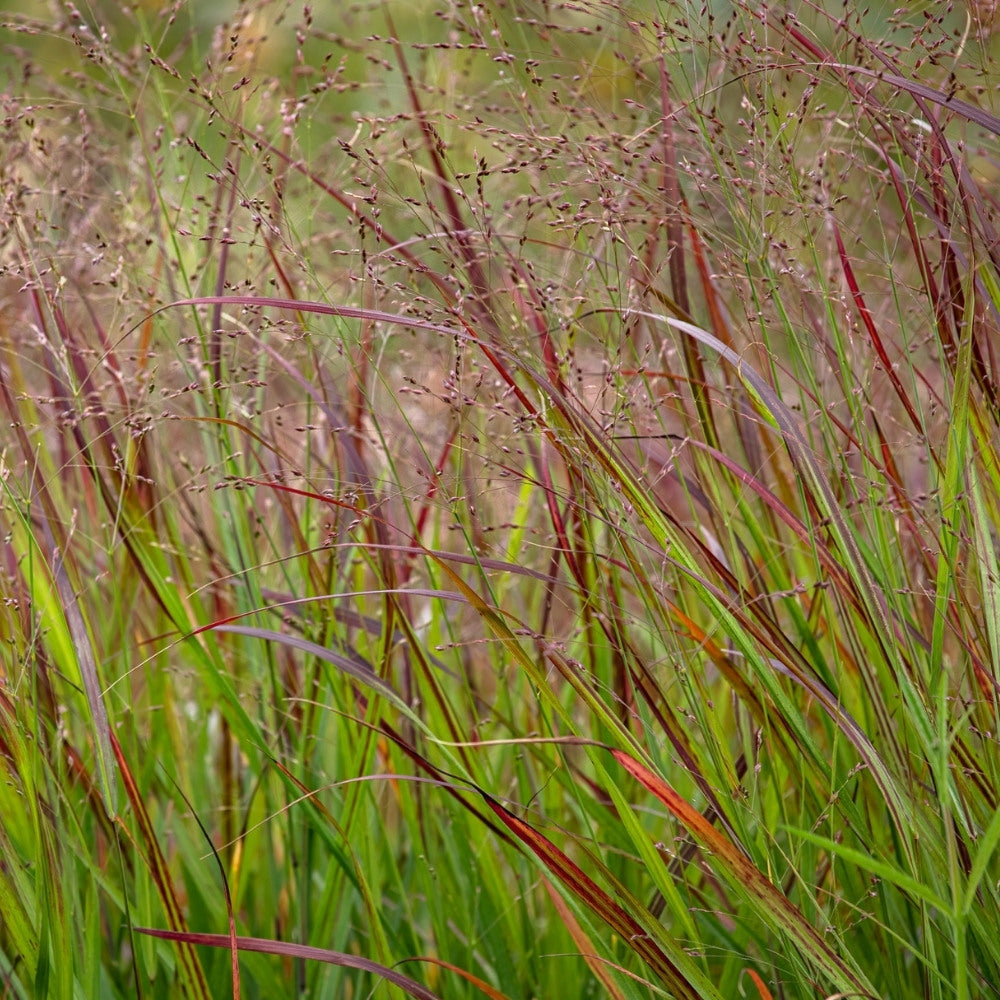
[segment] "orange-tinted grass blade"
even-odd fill
[[[625,1000],[624,995],[612,978],[580,924],[560,894],[556,891],[548,880],[543,880],[543,884],[555,908],[588,966],[603,984],[612,1000]]]
[[[841,990],[874,996],[876,992],[827,945],[801,912],[752,862],[730,839],[720,832],[696,809],[678,795],[664,780],[621,750],[611,750],[616,760],[670,810],[673,814],[708,850],[733,883],[740,887],[754,906],[755,911],[792,940],[804,957],[814,963]]]
[[[773,1000],[773,996],[758,973],[752,969],[748,968],[743,971],[752,979],[757,990],[761,1000]]]
[[[511,1000],[508,996],[490,985],[479,977],[449,962],[435,957],[426,956],[411,960],[434,965],[448,970],[463,978],[492,1000]]]

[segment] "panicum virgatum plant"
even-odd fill
[[[7,3],[0,30],[0,358],[0,574],[0,996],[15,998],[401,997],[970,1000],[1000,994],[1000,686],[1000,115],[993,5],[510,0],[310,5],[287,1],[124,3]]]

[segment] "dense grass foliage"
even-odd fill
[[[0,997],[94,997],[791,998],[847,996],[966,1000],[1000,994],[1000,555],[1000,116],[990,5],[888,5],[493,1],[357,5],[334,17],[297,3],[250,0],[216,26],[213,5],[91,2],[3,15],[0,183],[0,515],[2,519],[0,727]]]

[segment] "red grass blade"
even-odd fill
[[[360,957],[317,947],[252,937],[237,936],[235,940],[238,950],[323,962],[341,967],[357,969],[378,976],[399,987],[417,1000],[442,1000],[439,996],[415,980],[376,962]],[[177,941],[188,947],[195,945],[230,949],[231,941],[228,935],[172,931],[149,928],[135,928],[138,932],[161,939]]]
[[[851,262],[845,247],[840,228],[831,216],[831,221],[842,268],[856,307],[885,372],[889,378],[912,423],[918,434],[924,434],[923,424],[915,410],[896,372],[895,367],[888,355],[871,313],[866,303]]]
[[[550,841],[493,799],[487,798],[487,804],[506,826],[527,846],[573,895],[609,925],[646,963],[661,979],[677,1000],[705,1000],[704,993],[691,982],[692,968],[682,970],[681,963],[689,966],[689,959],[678,950],[673,958],[667,955],[639,922],[596,883],[574,862]]]

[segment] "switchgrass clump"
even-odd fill
[[[5,997],[675,997],[983,997],[998,994],[1000,885],[1000,593],[998,77],[990,7],[651,3],[357,5],[335,15],[294,3],[242,2],[225,24],[181,0],[170,7],[60,4],[3,16],[0,372],[4,659],[0,662],[0,973]]]

